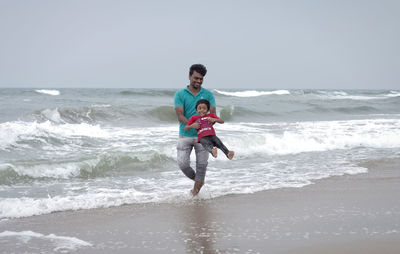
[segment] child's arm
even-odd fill
[[[208,122],[212,124],[217,123],[223,124],[224,122],[224,120],[223,119],[218,117],[217,115],[213,114],[211,114],[210,119],[209,117]]]
[[[210,118],[207,120],[211,123],[218,123],[223,124],[224,122],[224,120],[220,118]]]

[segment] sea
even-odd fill
[[[178,168],[176,157],[176,146],[178,138],[178,123],[173,104],[173,98],[178,89],[35,89],[31,88],[7,89],[1,88],[0,93],[0,219],[10,219],[64,211],[113,207],[128,204],[163,203],[187,202],[191,200],[190,190],[193,184]],[[400,156],[400,90],[265,90],[261,89],[235,90],[209,88],[216,97],[217,113],[226,123],[214,125],[217,134],[229,149],[235,151],[234,160],[228,160],[221,151],[217,159],[210,156],[205,185],[200,194],[199,199],[212,199],[228,195],[248,195],[256,192],[280,188],[300,188],[314,183],[319,179],[350,174],[368,173],[368,162]],[[194,152],[191,156],[194,168]]]

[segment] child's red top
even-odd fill
[[[214,118],[218,119],[219,117],[216,115],[211,113],[204,116],[205,117],[198,116],[196,115],[191,117],[187,124],[187,125],[191,125],[192,124],[196,121],[200,122],[200,127],[201,128],[197,129],[198,139],[197,141],[199,142],[200,138],[207,136],[216,135],[215,131],[212,125],[208,121],[209,118]]]

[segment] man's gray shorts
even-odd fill
[[[203,147],[200,143],[197,143],[197,137],[188,137],[180,136],[178,140],[177,149],[177,158],[178,164],[183,173],[189,178],[196,181],[200,182],[204,182],[208,161],[209,154]],[[196,172],[190,165],[190,155],[194,147],[196,155]]]

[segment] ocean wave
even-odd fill
[[[277,124],[231,124],[218,126],[218,129],[233,134],[223,137],[224,143],[233,149],[237,150],[237,155],[244,158],[265,155],[280,155],[295,154],[307,152],[319,152],[340,149],[350,149],[362,147],[373,148],[400,148],[400,120],[396,119],[371,119],[369,120],[329,121],[311,122],[305,122]]]
[[[334,112],[339,113],[352,115],[355,114],[367,114],[369,115],[375,113],[380,112],[378,109],[372,106],[356,106],[338,107],[334,107],[318,106],[312,105],[313,107],[307,111],[312,112],[318,114],[328,113],[332,113]]]
[[[30,182],[28,181],[32,179],[30,177],[26,177],[19,175],[16,169],[15,170],[15,166],[9,163],[4,163],[6,164],[0,164],[0,185],[12,185],[18,182]]]
[[[38,121],[46,121],[48,120],[55,123],[89,123],[110,122],[117,121],[120,119],[133,118],[138,116],[134,112],[128,109],[120,107],[116,108],[110,105],[106,104],[107,105],[96,105],[74,108],[67,107],[59,108],[49,108],[35,111],[31,114],[31,118]]]
[[[153,97],[154,96],[158,96],[173,97],[177,90],[171,90],[153,89],[147,89],[149,90],[142,89],[139,89],[135,90],[125,90],[120,92],[121,95],[128,96],[149,96]]]
[[[192,184],[187,180],[182,178],[179,172],[175,171],[174,181],[167,180],[163,177],[159,178],[147,177],[130,177],[128,186],[121,188],[117,185],[114,187],[110,183],[111,179],[107,179],[108,185],[105,184],[101,187],[82,186],[76,191],[70,188],[68,195],[62,194],[43,197],[0,198],[0,218],[14,218],[51,213],[57,211],[61,211],[112,207],[126,204],[143,203],[178,202],[192,199],[189,194],[183,196],[182,189],[188,190]]]
[[[162,122],[176,122],[176,114],[174,108],[171,106],[160,106],[145,110],[138,111],[137,109],[131,109],[123,107],[114,107],[111,105],[105,104],[107,105],[96,105],[74,108],[65,107],[63,108],[51,108],[39,110],[36,111],[31,114],[30,119],[40,121],[49,121],[60,124],[67,123],[87,123],[91,124],[102,123],[113,123],[121,121],[125,123],[134,122],[146,120],[149,122],[156,120]]]
[[[258,91],[254,90],[242,91],[234,92],[222,91],[215,89],[214,90],[214,91],[220,94],[228,96],[241,97],[254,97],[266,95],[287,95],[291,93],[287,90],[283,90],[267,91]]]
[[[90,193],[73,196],[57,196],[45,198],[0,198],[0,218],[15,218],[46,214],[58,211],[62,211],[86,209],[103,208],[135,203],[147,203],[160,201],[158,200],[157,195],[153,195],[149,193],[142,193],[133,188],[126,190],[116,190],[103,188],[101,192],[95,193]]]
[[[351,95],[335,95],[337,96],[332,96],[332,99],[343,100],[371,100],[384,99],[384,97],[380,96],[369,96]]]
[[[76,148],[76,145],[82,145],[82,140],[76,139],[77,137],[83,137],[109,139],[113,137],[112,131],[106,129],[102,129],[99,125],[92,125],[84,123],[76,124],[55,124],[49,121],[41,122],[30,122],[18,121],[12,122],[0,123],[0,150],[7,150],[14,149],[17,147],[24,149],[38,148],[36,147],[41,144],[46,146],[53,145],[62,147],[66,145],[70,145]],[[52,146],[47,148],[51,150],[56,147]]]
[[[257,111],[254,111],[246,108],[246,107],[230,105],[230,106],[221,107],[217,107],[217,113],[220,117],[226,121],[243,119],[245,120],[262,118],[275,116],[278,115],[268,111],[260,111],[260,110],[264,110],[262,108]]]
[[[256,149],[267,154],[280,154],[313,151],[322,151],[332,149],[345,149],[360,146],[382,148],[400,147],[400,140],[396,137],[400,136],[400,119],[367,119],[365,120],[321,121],[290,123],[263,124],[259,126],[248,123],[229,123],[215,126],[217,133],[231,133],[228,137],[236,147],[245,147],[244,154],[248,151],[246,142],[254,143]],[[140,151],[144,153],[152,150],[153,145],[160,149],[159,154],[163,154],[174,158],[173,151],[165,152],[173,147],[176,141],[177,126],[166,126],[147,128],[107,128],[97,125],[83,124],[55,124],[48,121],[43,123],[31,122],[9,122],[0,124],[0,150],[9,151],[27,151],[31,149],[39,149],[44,152],[48,151],[57,154],[71,154],[75,151],[81,153],[105,152],[110,150],[123,151]],[[368,108],[360,110],[371,110]]]
[[[160,173],[161,177],[130,177],[128,186],[120,186],[108,178],[108,185],[103,184],[97,187],[88,185],[75,188],[67,187],[67,194],[38,197],[0,198],[0,218],[17,218],[50,213],[60,211],[101,208],[120,206],[125,204],[150,203],[174,203],[185,202],[192,199],[188,191],[192,187],[192,183],[183,177],[180,172],[176,171]],[[301,187],[311,184],[315,180],[336,175],[366,173],[365,168],[355,166],[321,165],[322,170],[310,173],[302,172],[294,162],[286,161],[286,165],[264,162],[261,169],[252,165],[236,168],[227,175],[227,169],[223,170],[209,167],[207,179],[209,184],[199,195],[203,200],[227,195],[253,193],[259,191],[271,189],[293,187]],[[245,177],[240,177],[238,183],[238,174]]]
[[[159,170],[171,164],[176,162],[174,159],[164,154],[154,151],[148,151],[146,152],[141,152],[140,156],[131,154],[113,155],[104,155],[97,159],[90,162],[82,163],[79,169],[79,173],[78,177],[85,178],[94,178],[111,176],[116,175],[120,176],[122,174],[134,175],[140,172],[145,172],[150,169],[155,170]]]
[[[43,94],[56,96],[60,95],[60,91],[58,90],[53,90],[43,89],[39,89],[34,91],[41,94]]]
[[[178,128],[174,125],[150,127],[105,127],[97,124],[95,125],[85,123],[75,124],[57,124],[50,121],[40,122],[34,122],[17,121],[13,122],[0,123],[0,150],[13,151],[28,149],[44,149],[41,151],[58,152],[68,152],[80,150],[82,152],[93,149],[99,146],[98,150],[103,148],[101,146],[106,144],[109,148],[111,144],[115,147],[126,147],[130,149],[137,146],[149,147],[149,138],[152,138],[151,143],[164,143],[168,140],[176,138]]]
[[[71,177],[76,174],[79,175],[80,166],[84,163],[69,162],[71,163],[59,163],[45,164],[18,166],[9,163],[1,165],[0,166],[4,170],[0,170],[0,185],[14,185],[12,184],[31,182],[36,179],[50,178],[61,179],[67,179]]]
[[[396,91],[390,91],[390,93],[385,95],[388,97],[400,97],[400,92]]]
[[[16,165],[10,163],[0,164],[0,185],[11,185],[21,183],[31,182],[36,179],[41,180],[50,179],[93,178],[100,178],[123,174],[134,175],[141,172],[145,172],[152,168],[154,170],[163,168],[170,164],[175,163],[175,159],[165,154],[149,150],[140,152],[140,155],[134,155],[134,151],[130,154],[108,154],[99,156],[95,158],[76,161],[56,162],[51,162],[45,163],[43,162],[35,163]]]
[[[177,118],[176,113],[173,107],[171,106],[160,106],[153,109],[147,111],[146,114],[151,116],[154,118],[163,122],[177,122]]]
[[[314,93],[322,98],[326,99],[339,100],[354,100],[358,101],[373,100],[381,100],[386,99],[389,97],[396,97],[400,96],[400,92],[391,91],[388,95],[387,93],[383,93],[361,94],[352,94],[342,91],[315,91],[317,92],[312,91],[311,94],[315,94]]]

